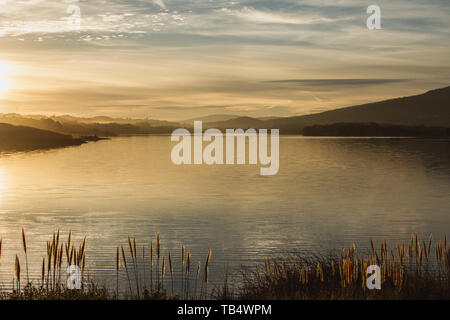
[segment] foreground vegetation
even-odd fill
[[[317,257],[311,258],[293,257],[288,260],[281,259],[277,261],[266,259],[263,269],[258,267],[253,271],[244,271],[242,275],[242,285],[237,297],[241,299],[408,299],[450,299],[450,251],[447,247],[446,240],[433,244],[432,235],[427,241],[418,239],[417,235],[412,235],[410,240],[406,245],[402,243],[394,248],[389,248],[385,240],[381,242],[378,251],[370,240],[371,252],[368,256],[357,256],[355,245],[341,251],[337,257]],[[369,265],[379,265],[381,273],[381,290],[368,290],[366,285],[368,277],[366,271]]]
[[[23,299],[31,300],[54,299],[87,300],[94,299],[260,299],[266,300],[307,299],[450,299],[450,250],[447,246],[447,239],[433,241],[433,236],[420,240],[417,235],[412,235],[409,241],[389,249],[385,239],[376,245],[370,239],[370,253],[358,256],[355,244],[343,250],[336,256],[319,256],[307,257],[299,255],[277,259],[266,258],[264,264],[251,268],[243,268],[240,275],[230,282],[226,279],[223,284],[208,289],[209,267],[212,251],[207,252],[204,262],[193,263],[190,251],[182,244],[176,258],[169,251],[163,255],[159,233],[154,242],[138,245],[135,238],[128,238],[127,245],[117,247],[114,259],[116,289],[99,286],[86,275],[86,237],[80,244],[74,245],[70,231],[67,240],[63,241],[58,230],[47,243],[47,255],[43,257],[40,280],[30,279],[28,273],[28,252],[26,233],[22,231],[23,252],[15,258],[13,289],[0,292],[0,300]],[[368,290],[366,284],[368,276],[366,269],[371,265],[379,265],[381,272],[381,290]],[[79,289],[73,289],[67,279],[66,272],[67,266],[77,266],[80,273]],[[2,242],[0,239],[0,263],[1,259]],[[118,280],[122,277],[126,279],[125,283]]]

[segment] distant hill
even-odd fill
[[[293,117],[268,117],[256,118],[222,114],[205,116],[178,122],[172,122],[160,120],[144,119],[115,118],[103,116],[84,118],[67,115],[50,117],[39,115],[0,114],[0,123],[25,126],[77,136],[95,135],[100,136],[115,136],[125,134],[129,135],[140,134],[170,134],[176,129],[182,127],[192,129],[194,120],[202,120],[204,129],[210,128],[227,129],[240,128],[244,129],[253,128],[280,129],[280,134],[302,134],[303,128],[316,125],[327,125],[339,123],[375,123],[387,125],[406,126],[450,127],[450,87],[430,91],[423,94],[332,110],[320,113]]]
[[[15,126],[8,124],[0,123],[0,151],[19,151],[40,149],[62,147],[82,144],[87,141],[84,139],[75,139],[69,135],[65,135],[45,130],[21,126]]]
[[[265,117],[259,117],[256,119],[263,120],[271,120],[280,119],[284,117],[269,116]]]
[[[316,114],[300,116],[269,119],[259,119],[248,117],[240,117],[218,122],[209,122],[206,127],[213,127],[221,129],[228,128],[276,128],[280,129],[280,133],[301,134],[304,127],[315,125],[322,125],[340,123],[373,123],[412,126],[450,127],[450,87],[434,90],[423,94],[361,105],[332,110]]]
[[[419,95],[394,99],[328,111],[316,114],[294,117],[277,119],[266,121],[267,127],[280,128],[281,131],[301,132],[302,128],[306,126],[325,124],[330,124],[342,122],[349,123],[367,123],[372,122],[386,124],[417,126],[450,127],[450,87],[434,90]]]
[[[186,120],[180,121],[180,123],[184,124],[193,125],[194,120],[195,121],[202,121],[204,125],[205,123],[218,122],[227,121],[232,119],[239,118],[239,116],[235,115],[218,114],[216,115],[211,115],[198,117]]]
[[[244,129],[251,128],[256,128],[263,127],[266,123],[266,121],[265,121],[250,117],[237,117],[239,118],[231,119],[226,121],[214,122],[207,123],[204,127],[215,128],[223,129],[226,128],[240,128]]]
[[[138,134],[163,133],[169,133],[182,125],[172,122],[158,120],[144,119],[128,119],[103,117],[83,118],[75,117],[67,115],[61,116],[54,116],[50,117],[39,115],[1,114],[0,115],[0,123],[5,123],[13,125],[25,126],[45,130],[53,131],[59,133],[77,136],[94,135],[106,137],[110,137],[125,134],[129,135]]]

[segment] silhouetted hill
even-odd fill
[[[328,111],[321,113],[309,115],[278,119],[266,121],[266,127],[279,128],[283,132],[296,133],[300,133],[303,127],[308,126],[322,124],[329,124],[341,122],[350,123],[365,123],[372,122],[388,124],[415,126],[425,125],[423,126],[450,127],[450,87],[434,90],[423,94],[407,97],[394,99],[373,103],[339,109]]]
[[[259,119],[250,117],[240,117],[232,115],[212,115],[195,119],[203,121],[203,128],[233,129],[238,128],[246,129],[251,128],[273,128],[280,129],[280,134],[302,134],[304,127],[316,125],[326,125],[338,123],[378,123],[405,126],[450,127],[450,87],[430,91],[423,94],[327,111],[321,113],[301,116],[277,118],[273,117]],[[6,123],[25,126],[77,136],[95,135],[100,136],[114,136],[124,134],[170,134],[174,130],[181,127],[192,129],[194,118],[181,123],[148,119],[115,118],[103,116],[88,118],[81,118],[68,115],[47,117],[39,115],[25,116],[14,114],[0,114],[0,123]]]
[[[50,131],[33,128],[22,126],[15,126],[8,124],[0,123],[0,151],[19,151],[39,149],[62,147],[82,144],[87,140],[83,139],[75,139],[71,136],[57,133]]]
[[[250,117],[240,117],[238,118],[237,118],[225,121],[207,123],[204,127],[216,128],[220,129],[235,128],[240,128],[244,129],[253,128],[257,128],[264,127],[264,126],[267,122],[265,121]]]
[[[218,122],[227,121],[232,119],[239,118],[239,116],[235,115],[217,114],[215,115],[211,115],[198,117],[186,120],[180,121],[180,123],[190,125],[192,126],[194,121],[202,121],[204,125],[206,123]]]
[[[63,116],[54,116],[50,117],[39,115],[1,114],[0,114],[0,123],[5,123],[52,131],[59,133],[77,136],[95,135],[99,136],[110,137],[125,134],[131,135],[136,134],[169,133],[182,126],[180,124],[166,121],[146,119],[128,119],[103,117],[84,118],[80,118],[67,115]]]
[[[325,125],[320,125],[308,126],[303,128],[303,135],[308,136],[372,136],[401,137],[450,137],[450,128],[415,126],[407,126],[391,125],[371,123],[335,123],[337,124]]]

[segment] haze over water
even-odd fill
[[[170,136],[137,136],[116,138],[75,147],[0,156],[0,238],[4,239],[0,269],[0,284],[6,288],[12,281],[15,254],[21,254],[21,227],[25,228],[28,238],[30,273],[39,278],[42,257],[53,232],[60,229],[64,240],[72,229],[76,243],[87,235],[87,262],[90,275],[101,282],[115,283],[114,261],[116,246],[127,245],[127,236],[135,236],[138,244],[148,244],[160,232],[164,256],[169,248],[178,261],[181,242],[191,250],[193,261],[204,260],[210,247],[213,251],[210,273],[213,283],[222,281],[225,270],[233,274],[241,265],[254,266],[267,256],[276,257],[291,253],[328,253],[355,243],[360,250],[367,247],[369,238],[379,239],[386,237],[391,245],[408,239],[411,233],[428,234],[432,232],[437,239],[450,230],[450,141],[429,139],[311,138],[288,136],[280,136],[280,170],[276,176],[260,176],[259,166],[246,165],[218,166],[175,166],[170,159],[171,147]]]

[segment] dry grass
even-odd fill
[[[450,299],[450,250],[447,246],[446,235],[443,241],[433,242],[432,235],[427,239],[419,240],[415,233],[407,244],[403,243],[390,249],[386,240],[380,241],[378,250],[370,239],[370,254],[357,256],[355,244],[343,250],[335,257],[317,257],[307,258],[296,256],[286,259],[266,259],[263,267],[257,267],[253,270],[243,270],[242,275],[242,284],[238,291],[228,298],[249,299]],[[369,265],[379,265],[381,273],[381,290],[368,290],[366,286],[367,276],[366,270]]]
[[[182,243],[179,266],[169,250],[166,256],[158,233],[154,242],[139,244],[134,237],[128,237],[128,251],[122,246],[116,246],[114,263],[116,275],[116,289],[110,292],[85,278],[86,260],[86,237],[80,244],[74,245],[70,231],[66,241],[62,240],[59,231],[55,232],[47,243],[46,255],[42,258],[41,277],[39,284],[29,280],[27,255],[29,250],[24,229],[22,235],[22,247],[27,270],[25,282],[19,254],[15,257],[13,289],[8,292],[0,292],[0,299],[177,299],[208,299],[213,298],[226,299],[450,299],[450,251],[445,234],[443,240],[435,241],[431,235],[425,239],[419,239],[418,234],[413,234],[408,242],[390,248],[385,239],[376,244],[370,239],[370,252],[360,255],[354,244],[335,255],[327,257],[320,256],[306,257],[298,255],[279,259],[266,258],[264,264],[251,269],[244,269],[240,278],[235,278],[230,290],[227,276],[223,285],[209,290],[209,267],[212,253],[210,249],[203,264],[193,262],[191,253]],[[367,277],[366,270],[369,265],[379,265],[381,272],[381,290],[368,290],[366,286]],[[81,290],[68,290],[66,282],[66,268],[71,265],[77,265],[81,271]],[[126,277],[125,287],[121,288],[120,276]],[[0,238],[0,263],[2,252],[2,242]],[[170,284],[165,280],[170,275]],[[142,254],[138,253],[138,248],[142,248]]]

